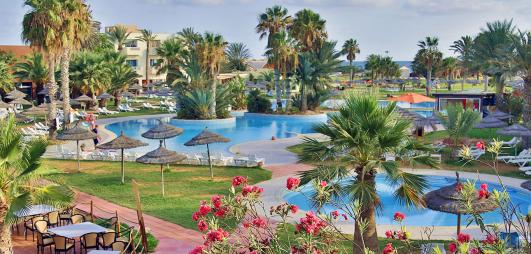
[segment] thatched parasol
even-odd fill
[[[41,107],[40,107],[33,106],[23,111],[22,114],[29,115],[43,115],[47,114],[46,109]]]
[[[168,150],[162,146],[162,142],[161,140],[160,145],[157,149],[147,153],[136,160],[136,162],[147,164],[160,164],[162,195],[163,196],[165,195],[164,180],[164,174],[163,165],[166,164],[178,162],[186,159],[186,156],[177,152]]]
[[[510,136],[526,137],[530,137],[531,135],[531,130],[530,130],[523,126],[518,124],[513,124],[513,125],[500,129],[496,132],[498,134]]]
[[[86,107],[86,103],[90,103],[95,101],[90,97],[84,94],[72,100],[73,101],[78,102],[82,104],[84,108]]]
[[[142,86],[138,84],[135,84],[131,86],[130,85],[129,90],[142,90],[143,88]]]
[[[121,172],[122,178],[121,177],[121,182],[123,185],[125,180],[124,161],[124,149],[128,149],[140,147],[145,146],[149,145],[148,144],[138,140],[128,137],[124,135],[123,130],[120,135],[116,138],[106,143],[98,145],[97,148],[104,149],[121,149]]]
[[[6,94],[6,98],[11,99],[23,98],[26,97],[26,94],[16,89],[15,89],[11,91]]]
[[[224,137],[218,134],[208,131],[206,127],[203,131],[184,144],[185,146],[189,146],[206,145],[207,147],[207,152],[211,177],[212,180],[213,178],[213,172],[210,153],[209,146],[209,144],[214,143],[225,143],[230,141],[230,139]]]
[[[80,167],[79,146],[79,141],[82,140],[92,139],[96,138],[96,134],[89,130],[85,128],[79,127],[77,124],[75,127],[65,130],[57,136],[57,139],[62,140],[76,140],[77,160],[78,171],[80,171]]]
[[[504,112],[497,110],[493,112],[489,112],[488,115],[491,116],[495,117],[501,120],[508,120],[513,118],[513,116]]]
[[[0,101],[0,108],[7,108],[5,109],[9,108],[13,108],[13,105],[6,103],[1,100]]]
[[[22,98],[17,98],[9,102],[9,104],[18,105],[33,105],[32,103]]]
[[[120,94],[120,97],[129,97],[127,98],[135,97],[135,96],[134,94],[127,91],[123,92]]]
[[[162,140],[175,137],[183,133],[183,129],[182,128],[178,128],[172,125],[161,122],[160,123],[160,124],[150,129],[146,132],[141,134],[142,137],[150,139],[160,139]]]
[[[497,128],[506,127],[508,124],[505,122],[491,115],[489,115],[485,117],[473,128],[483,129],[486,128]]]
[[[461,214],[467,214],[467,208],[465,202],[463,201],[459,192],[459,185],[461,184],[459,178],[459,174],[460,173],[456,172],[456,183],[441,188],[430,192],[423,197],[427,207],[433,210],[442,212],[455,214],[458,216],[457,221],[457,233],[460,234],[461,224]],[[479,213],[483,213],[493,211],[498,207],[496,205],[491,199],[485,198],[481,199],[475,199],[472,204],[473,211]]]
[[[105,92],[105,93],[102,94],[98,96],[97,97],[98,100],[107,99],[112,99],[115,97],[111,95]]]

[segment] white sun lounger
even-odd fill
[[[524,172],[531,171],[531,166],[522,166],[524,167],[519,167],[519,170]]]
[[[531,163],[531,157],[529,158],[517,159],[509,160],[508,162],[513,164],[517,164],[518,166],[523,167],[528,164]]]
[[[514,156],[509,155],[505,156],[498,156],[498,158],[496,159],[500,160],[505,161],[503,162],[507,163],[511,160],[516,159],[522,159],[531,157],[531,149],[524,149],[526,150],[522,150],[518,155]]]

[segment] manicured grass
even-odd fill
[[[129,112],[120,112],[116,114],[110,115],[99,114],[98,118],[101,119],[109,118],[124,117],[132,116],[147,115],[163,114],[167,114],[169,112],[158,109],[144,109],[139,107],[139,111]],[[113,107],[108,107],[109,110],[117,111],[119,110]]]
[[[161,197],[160,172],[160,165],[147,165],[136,163],[126,163],[126,184],[120,184],[120,162],[87,161],[81,163],[82,173],[75,172],[76,162],[65,160],[43,160],[43,166],[59,170],[61,173],[54,175],[51,179],[63,182],[81,191],[129,208],[135,208],[134,197],[132,193],[131,180],[135,179],[139,185],[142,198],[142,204],[145,213],[183,226],[187,228],[196,229],[196,223],[190,218],[197,209],[200,201],[210,199],[211,196],[219,194],[228,194],[232,178],[237,175],[246,176],[251,184],[271,179],[271,172],[260,168],[214,167],[215,180],[211,182],[208,167],[180,165],[170,166],[170,172],[164,173],[165,181],[166,197]]]
[[[507,141],[511,139],[511,137],[497,134],[496,131],[499,129],[495,128],[489,128],[485,129],[471,129],[466,135],[467,138],[480,139],[482,139],[486,141],[491,141],[496,138],[496,139],[500,140]],[[448,133],[445,129],[444,131],[441,131],[431,132],[424,136],[424,139],[429,142],[433,142],[435,140],[446,138],[448,137]]]

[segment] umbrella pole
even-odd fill
[[[461,214],[459,213],[456,215],[458,216],[457,219],[457,233],[458,235],[461,231]]]
[[[209,149],[209,145],[207,144],[206,143],[207,149],[207,151],[209,166],[211,178],[212,181],[213,179],[213,171],[212,166],[210,153]]]
[[[77,160],[77,171],[80,172],[80,159],[79,144],[79,140],[76,140],[76,144]]]
[[[122,147],[121,152],[121,173],[122,179],[121,177],[121,182],[123,185],[125,180],[124,177],[125,179],[124,164],[124,150]]]
[[[163,164],[161,164],[161,170],[160,168],[161,173],[161,177],[162,193],[163,198],[165,194],[164,181],[164,177]]]

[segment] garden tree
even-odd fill
[[[438,64],[442,58],[442,52],[439,51],[438,46],[439,39],[436,37],[426,37],[424,41],[419,41],[417,45],[420,47],[418,54],[420,63],[425,66],[426,72],[426,93],[429,97],[430,93],[433,66]]]
[[[137,39],[146,43],[146,49],[145,70],[145,76],[146,84],[150,83],[149,77],[150,67],[150,57],[151,43],[157,39],[155,34],[154,36],[151,30],[143,29],[141,31],[141,36],[137,37]]]
[[[15,55],[11,52],[8,52],[0,50],[0,62],[6,63],[7,65],[11,65],[15,63],[16,61]]]
[[[515,27],[512,23],[512,21],[505,20],[486,23],[486,28],[482,29],[481,31],[474,40],[474,60],[480,64],[482,73],[485,75],[493,76],[496,87],[498,102],[501,102],[501,98],[504,88],[504,82],[507,74],[511,72],[511,62],[507,57],[513,50],[513,41],[515,37]],[[486,87],[488,84],[488,79],[486,79]]]
[[[230,43],[225,51],[227,62],[228,60],[228,67],[233,71],[246,71],[247,69],[247,62],[251,57],[251,53],[250,51],[244,43]]]
[[[346,55],[347,60],[349,61],[349,68],[350,72],[349,79],[349,84],[352,85],[354,74],[354,69],[352,64],[356,57],[356,54],[360,53],[360,49],[356,39],[349,39],[344,42],[344,43],[342,47],[342,53]]]
[[[367,57],[365,65],[365,70],[366,70],[370,71],[370,77],[373,82],[377,78],[378,74],[380,58],[382,58],[378,55],[374,54],[371,54],[367,56]]]
[[[359,202],[360,206],[359,218],[356,219],[353,243],[353,253],[364,253],[363,246],[373,251],[378,251],[378,241],[376,229],[376,208],[383,205],[376,191],[375,177],[378,169],[383,170],[392,185],[398,185],[395,194],[396,198],[407,205],[424,206],[423,193],[428,187],[425,177],[401,171],[397,161],[385,161],[384,154],[415,143],[416,155],[411,159],[418,163],[436,167],[434,160],[428,156],[430,149],[427,145],[421,144],[408,134],[412,121],[398,117],[396,102],[383,107],[378,104],[378,99],[371,95],[361,95],[355,96],[351,94],[345,99],[345,105],[340,108],[338,114],[331,115],[327,123],[321,123],[313,127],[315,131],[327,137],[327,141],[322,142],[312,138],[306,138],[302,145],[301,161],[320,161],[330,169],[325,171],[320,167],[301,173],[301,185],[313,181],[325,181],[330,182],[350,178],[353,173],[357,173],[355,177],[340,189],[332,198],[337,198],[343,193],[349,193],[349,203],[354,204]],[[362,221],[367,224],[365,230],[361,231],[360,226]]]
[[[42,53],[34,51],[29,55],[25,56],[25,60],[14,65],[13,68],[14,72],[14,76],[20,81],[25,80],[30,80],[36,87],[39,91],[46,83],[48,79],[48,70]]]
[[[63,101],[63,112],[70,112],[70,96],[69,73],[69,65],[72,52],[81,48],[85,42],[89,39],[92,32],[92,19],[90,10],[84,0],[64,0],[63,3],[60,14],[62,18],[62,24],[59,30],[59,35],[61,38],[61,46],[62,50],[60,60],[61,90]],[[64,122],[65,126],[69,123],[70,117],[64,117]]]
[[[0,89],[4,91],[4,92],[8,91],[12,89],[14,84],[13,75],[12,75],[10,67],[4,62],[0,61]]]
[[[274,84],[274,72],[268,71],[262,71],[264,72],[260,72],[259,79],[265,82],[266,82],[266,88],[268,91],[272,90],[272,88]]]
[[[117,50],[121,52],[126,41],[129,37],[131,33],[127,29],[127,27],[121,25],[117,25],[113,27],[112,27],[108,30],[106,34],[110,41],[111,41],[116,44],[117,44]]]
[[[60,31],[63,21],[61,14],[62,6],[62,1],[56,0],[26,0],[23,4],[31,9],[24,15],[22,25],[23,29],[22,34],[23,41],[29,45],[45,52],[48,59],[48,95],[50,102],[48,105],[49,137],[54,139],[57,128],[55,123],[57,115],[56,100],[57,86],[55,76],[57,55],[61,52],[61,44]]]
[[[200,33],[195,32],[195,30],[191,27],[186,27],[188,28],[184,28],[179,32],[176,34],[185,41],[187,45],[191,45],[192,46],[194,45],[201,40],[202,37]]]
[[[230,89],[230,95],[232,98],[232,103],[231,105],[233,110],[242,110],[246,108],[247,101],[246,100],[246,87],[244,79],[239,76],[235,78],[230,80],[227,84],[228,89]]]
[[[454,52],[459,54],[458,58],[460,67],[462,71],[462,83],[461,90],[464,90],[464,85],[468,75],[473,68],[473,41],[472,37],[467,35],[468,36],[463,36],[458,40],[453,42],[449,49]]]
[[[451,83],[453,80],[457,70],[458,70],[458,62],[457,58],[453,57],[447,57],[442,60],[440,70],[440,75],[446,77],[448,85],[448,90],[451,90]]]
[[[70,204],[73,199],[74,194],[68,187],[51,182],[49,179],[45,181],[44,176],[49,173],[46,168],[40,166],[40,159],[46,150],[47,142],[43,139],[34,139],[27,143],[23,142],[23,137],[16,125],[13,116],[0,121],[0,205],[0,254],[12,254],[11,226],[17,221],[13,213],[27,208],[30,204],[48,204],[59,208]]]
[[[524,93],[525,99],[523,119],[526,124],[528,128],[531,128],[531,31],[519,31],[517,38],[513,38],[514,55],[512,55],[512,61],[514,68],[514,72],[520,75],[524,81]]]
[[[438,113],[440,118],[443,125],[446,129],[454,147],[460,147],[460,139],[466,135],[481,119],[480,113],[476,112],[468,108],[465,110],[461,104],[449,104],[446,109],[447,113],[447,116],[444,116],[440,113]]]
[[[73,82],[73,86],[80,90],[82,92],[86,94],[90,93],[94,102],[96,102],[97,92],[106,89],[110,82],[109,70],[109,66],[112,65],[105,61],[104,57],[100,54],[88,52],[78,52],[73,58],[70,68],[70,77]]]
[[[392,57],[388,56],[384,56],[372,54],[367,57],[367,60],[365,66],[366,70],[370,71],[370,75],[372,80],[380,78],[389,78],[399,76],[399,65],[393,61]]]
[[[97,32],[98,33],[92,32],[88,40],[83,44],[82,49],[83,50],[92,51],[96,53],[102,53],[115,50],[115,46],[114,45],[106,34]]]
[[[173,37],[166,40],[156,49],[157,53],[161,58],[156,64],[158,68],[157,74],[161,74],[166,73],[166,83],[171,86],[173,85],[174,81],[178,78],[180,70],[179,65],[181,61],[185,45],[182,39],[177,37]]]
[[[296,70],[298,63],[298,56],[299,52],[297,43],[294,39],[290,37],[288,33],[284,31],[276,34],[273,38],[278,58],[279,70],[284,82],[284,86],[285,96],[287,100],[286,103],[286,111],[289,111],[291,107],[291,91],[292,91],[290,83],[291,82],[291,78]]]
[[[129,85],[138,82],[137,79],[141,77],[141,76],[137,74],[135,70],[133,70],[131,66],[125,63],[121,63],[123,64],[118,64],[110,65],[108,72],[110,84],[109,93],[113,94],[116,106],[120,105],[120,94],[128,89]]]
[[[277,110],[282,110],[282,103],[280,79],[279,58],[276,53],[277,51],[273,38],[278,32],[286,31],[292,24],[293,20],[288,14],[288,10],[282,6],[276,5],[266,9],[266,11],[258,16],[258,23],[256,27],[256,32],[260,34],[259,38],[262,39],[267,36],[267,44],[266,48],[271,54],[267,54],[268,62],[274,66],[274,77],[276,96]]]

